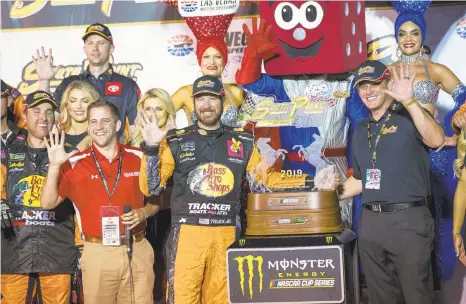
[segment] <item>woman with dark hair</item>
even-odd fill
[[[425,58],[426,22],[423,14],[432,1],[392,1],[393,6],[399,14],[395,22],[395,35],[398,44],[397,53],[399,60],[392,65],[396,67],[402,63],[408,63],[416,69],[416,76],[414,82],[414,94],[420,105],[434,115],[437,98],[440,89],[451,95],[455,103],[454,109],[445,117],[444,123],[440,122],[445,128],[445,143],[436,151],[430,150],[431,168],[431,194],[434,202],[433,211],[435,219],[435,258],[437,266],[437,277],[443,281],[448,280],[453,276],[456,260],[452,244],[453,240],[450,233],[452,224],[452,209],[453,199],[456,183],[452,169],[453,162],[456,157],[456,151],[453,147],[457,144],[458,136],[453,133],[450,124],[452,115],[466,99],[466,87],[449,68],[441,64],[433,62]]]

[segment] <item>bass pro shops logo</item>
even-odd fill
[[[45,177],[37,175],[33,175],[20,179],[13,189],[13,193],[15,205],[20,205],[35,208],[40,208],[40,198],[42,189],[44,182]]]
[[[245,268],[247,268],[248,278],[248,283],[247,283],[250,299],[252,299],[254,290],[253,281],[255,274],[255,270],[257,265],[257,271],[259,282],[259,293],[262,293],[263,283],[263,271],[262,267],[263,263],[263,258],[260,256],[255,256],[250,255],[246,256],[233,258],[238,264],[238,269],[240,280],[240,285],[243,296],[245,295]]]
[[[232,171],[227,167],[223,165],[215,163],[206,163],[198,166],[190,172],[187,181],[188,184],[192,193],[198,193],[207,197],[219,197],[224,196],[231,192],[234,186],[234,176]]]

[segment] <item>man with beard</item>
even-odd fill
[[[142,111],[140,124],[144,142],[141,146],[144,151],[140,175],[140,184],[142,192],[147,196],[159,195],[167,186],[167,180],[173,175],[174,187],[171,201],[172,225],[167,244],[167,268],[168,280],[167,303],[195,304],[200,303],[227,303],[228,299],[226,281],[226,250],[235,240],[236,217],[240,210],[240,200],[241,182],[244,174],[250,182],[252,190],[259,190],[265,187],[296,188],[313,186],[313,181],[306,176],[281,179],[280,173],[267,170],[254,143],[254,138],[252,133],[241,128],[232,128],[222,125],[221,118],[225,96],[223,86],[218,78],[206,75],[196,80],[193,85],[192,95],[197,123],[184,129],[167,131],[159,129],[154,112],[150,117]]]
[[[1,163],[6,163],[7,147],[15,140],[24,140],[27,133],[26,130],[20,128],[12,121],[7,119],[9,113],[8,109],[13,101],[13,97],[11,95],[11,89],[5,82],[1,81],[1,123],[0,127],[2,147],[1,152]]]
[[[64,151],[63,133],[61,139],[51,134],[51,143],[47,147],[50,163],[46,181],[43,189],[41,205],[46,209],[54,208],[62,203],[63,199],[68,198],[75,204],[81,215],[81,226],[84,237],[84,247],[81,259],[83,279],[84,303],[89,304],[105,304],[122,303],[153,304],[152,290],[154,283],[154,274],[153,270],[154,254],[151,246],[144,236],[146,218],[155,214],[160,206],[148,204],[144,205],[144,197],[140,190],[138,178],[142,154],[141,150],[118,143],[117,134],[122,125],[117,107],[106,100],[98,100],[88,106],[88,132],[93,141],[91,147],[74,156]],[[132,251],[126,246],[127,242],[124,225],[128,225],[132,232]],[[131,206],[132,210],[124,213],[125,205]]]
[[[119,74],[114,71],[110,61],[111,56],[114,50],[113,37],[108,27],[102,24],[97,23],[89,26],[82,38],[84,42],[83,50],[88,60],[89,64],[88,68],[80,74],[67,77],[61,83],[55,90],[54,97],[58,104],[58,108],[60,108],[61,99],[64,92],[70,83],[75,80],[80,80],[88,82],[92,84],[102,97],[114,104],[119,109],[120,115],[119,119],[123,125],[116,135],[120,142],[125,142],[133,131],[133,127],[137,113],[136,109],[140,93],[139,88],[134,80]],[[50,91],[49,83],[59,69],[53,66],[52,50],[50,49],[47,57],[43,46],[40,54],[38,49],[36,57],[32,56],[35,64],[38,77],[40,81],[40,89]],[[127,121],[129,124],[128,131],[126,128]],[[127,130],[130,134],[125,134]]]
[[[22,116],[27,125],[28,131],[27,139],[13,142],[8,148],[5,162],[6,168],[6,176],[2,176],[2,180],[6,179],[6,199],[2,204],[1,272],[1,289],[3,300],[7,303],[31,303],[34,299],[39,303],[49,303],[68,304],[71,290],[71,277],[77,262],[78,251],[74,245],[74,228],[73,207],[71,203],[62,205],[51,210],[45,210],[41,208],[41,191],[49,164],[46,147],[46,139],[54,124],[54,112],[56,105],[50,94],[42,91],[30,93],[25,102],[26,107]],[[9,224],[13,227],[4,227],[3,223]],[[4,221],[7,214],[9,218],[8,222]]]

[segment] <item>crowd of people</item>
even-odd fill
[[[461,233],[466,207],[466,132],[466,88],[448,68],[426,60],[421,52],[425,37],[425,20],[412,17],[397,20],[395,30],[400,52],[400,61],[388,67],[378,61],[366,60],[354,70],[353,86],[365,109],[356,115],[346,114],[354,124],[352,139],[352,173],[348,178],[337,171],[329,188],[315,179],[317,165],[313,165],[312,173],[285,178],[260,153],[252,131],[234,125],[246,93],[241,86],[223,84],[220,78],[228,56],[222,43],[201,43],[196,53],[204,75],[171,96],[162,88],[153,88],[142,94],[134,81],[115,72],[109,62],[114,46],[110,29],[102,24],[90,24],[82,37],[89,66],[82,74],[65,78],[52,95],[49,84],[56,71],[51,50],[39,49],[33,57],[41,88],[24,99],[16,89],[2,81],[1,94],[2,233],[1,296],[4,303],[153,303],[153,289],[156,278],[154,268],[166,266],[166,303],[227,303],[226,250],[239,237],[238,229],[244,229],[239,221],[243,184],[247,182],[252,192],[278,188],[297,191],[336,190],[342,201],[362,194],[361,214],[353,224],[358,232],[361,258],[372,303],[433,303],[433,279],[431,254],[436,234],[430,199],[444,199],[432,190],[431,174],[434,150],[456,145],[454,168],[458,181],[454,204],[453,237],[456,256],[466,266],[466,257]],[[262,26],[249,32],[248,46],[250,59],[244,63],[237,75],[237,82],[252,91],[260,76],[260,65],[270,50],[259,50],[257,43],[267,30]],[[434,118],[434,105],[439,88],[452,95],[457,105],[444,130]],[[157,229],[152,219],[165,211],[162,196],[171,192],[169,233],[165,235],[167,228]],[[158,239],[166,239],[166,250],[160,266],[153,245],[154,230]],[[178,109],[184,109],[192,125],[177,129],[175,118]],[[442,155],[442,166],[448,164],[449,155]]]

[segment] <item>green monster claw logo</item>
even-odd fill
[[[244,278],[245,280],[243,263],[246,259],[248,270],[248,281],[249,293],[251,300],[253,295],[253,286],[252,286],[254,275],[254,266],[253,262],[255,261],[257,262],[259,278],[259,292],[262,293],[263,281],[263,274],[262,270],[263,258],[260,256],[255,257],[251,255],[246,256],[233,258],[238,262],[238,270],[240,277],[240,284],[243,296],[244,296]]]

